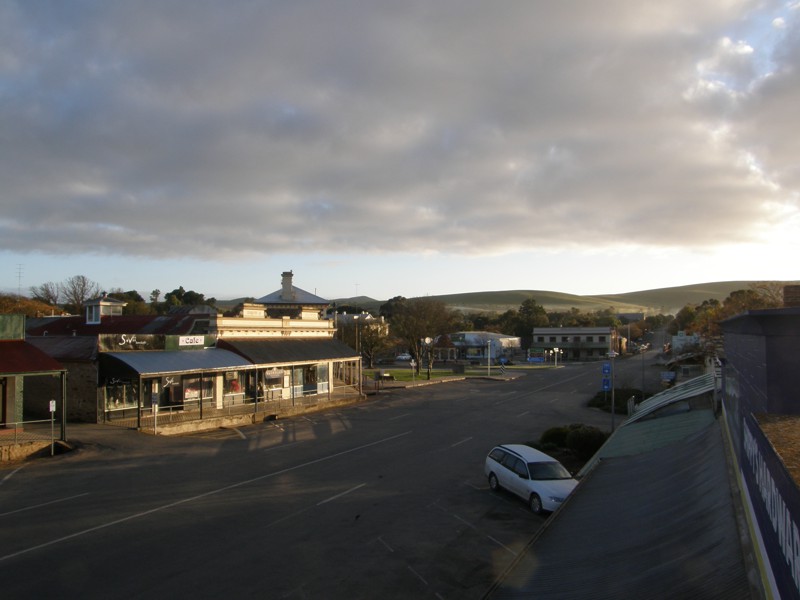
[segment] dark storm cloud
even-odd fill
[[[775,52],[727,36],[749,18],[756,3],[743,0],[717,3],[467,2],[4,2],[0,8],[1,248],[53,252],[105,252],[158,257],[190,254],[215,258],[282,251],[313,252],[392,251],[400,247],[429,251],[496,252],[563,245],[589,248],[618,243],[673,247],[745,240],[780,211],[797,211],[797,140],[790,126],[797,101],[798,20],[790,15]],[[768,74],[756,59],[758,52],[770,54]]]

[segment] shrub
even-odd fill
[[[576,456],[582,460],[589,460],[607,439],[607,434],[596,427],[582,425],[575,428],[570,429],[566,437],[566,447],[576,454]]]
[[[570,428],[563,426],[558,427],[553,427],[547,430],[541,435],[540,442],[541,446],[553,446],[561,448],[566,447],[566,441]]]

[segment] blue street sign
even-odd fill
[[[605,376],[611,373],[611,368],[610,363],[605,362],[607,363],[603,363],[602,368],[602,372]]]
[[[603,391],[610,391],[611,389],[611,383],[609,378],[603,378],[602,383],[602,387]]]

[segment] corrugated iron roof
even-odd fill
[[[321,339],[256,339],[242,338],[218,340],[217,347],[228,349],[259,365],[274,364],[284,364],[308,362],[315,362],[320,360],[347,359],[358,360],[357,352],[341,341],[329,338]]]
[[[630,423],[643,419],[668,405],[714,391],[715,381],[714,375],[709,373],[704,375],[699,376],[670,388],[651,397],[639,404],[635,411],[622,425]]]
[[[533,598],[537,599],[702,598],[746,599],[751,597],[735,515],[722,435],[719,424],[715,422],[689,437],[643,454],[604,460],[581,482],[572,495],[484,597],[494,599]]]
[[[96,337],[80,336],[49,336],[47,337],[36,337],[28,338],[27,341],[44,352],[48,355],[58,360],[68,362],[91,362],[96,360],[98,343]]]
[[[39,349],[23,340],[0,340],[0,374],[9,375],[41,374],[66,371],[64,367],[56,360]]]
[[[655,419],[631,423],[626,426],[618,428],[591,459],[586,463],[577,476],[584,477],[599,461],[614,457],[635,455],[668,445],[678,440],[684,439],[699,430],[706,427],[716,419],[711,409],[702,409],[672,414]]]
[[[134,374],[145,375],[158,375],[176,373],[194,373],[251,367],[253,366],[247,359],[232,352],[221,349],[210,348],[201,350],[169,351],[148,351],[104,353],[100,353],[100,371],[102,376],[128,377]]]
[[[52,317],[32,319],[27,320],[26,331],[28,336],[96,336],[100,334],[124,333],[131,334],[137,333],[182,335],[191,333],[196,320],[204,321],[208,320],[208,315],[202,314],[179,315],[132,315],[102,316],[100,324],[87,324],[84,318],[79,316],[65,317]]]

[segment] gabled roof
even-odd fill
[[[282,289],[277,290],[258,299],[254,302],[261,304],[280,305],[327,306],[330,302],[327,300],[292,285],[292,298],[283,298],[284,294]]]
[[[34,346],[22,340],[0,340],[0,375],[23,375],[46,374],[65,371],[64,367],[57,361]]]
[[[493,599],[534,598],[541,600],[572,598],[612,599],[625,598],[704,598],[747,599],[752,598],[732,498],[736,491],[732,489],[720,425],[715,421],[689,437],[643,454],[604,460],[588,475],[495,584],[485,597]]]

